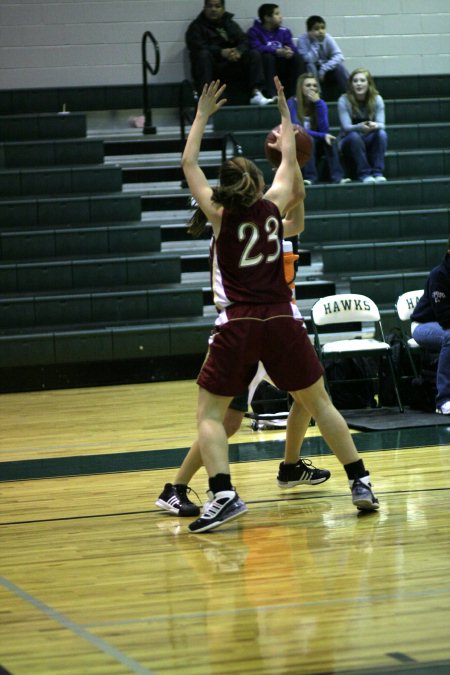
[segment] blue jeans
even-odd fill
[[[450,329],[445,329],[437,322],[429,322],[417,325],[414,329],[412,336],[421,347],[434,352],[439,352],[439,356],[437,372],[437,390],[436,405],[440,406],[447,401],[450,401]]]
[[[384,129],[379,129],[366,134],[361,134],[355,130],[350,132],[341,140],[341,149],[344,156],[354,162],[358,179],[361,180],[369,176],[378,176],[384,174],[384,159],[387,146],[387,135]]]
[[[316,137],[310,136],[313,143],[313,150],[310,161],[304,166],[302,171],[304,178],[309,180],[313,183],[317,182],[318,177],[317,164],[323,154],[325,154],[327,160],[331,182],[338,184],[343,177],[343,170],[340,162],[338,150],[336,144],[328,145],[324,139]]]

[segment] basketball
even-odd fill
[[[304,167],[311,157],[313,146],[311,137],[303,127],[293,124],[293,127],[296,131],[295,136],[297,160],[300,167]],[[269,146],[268,144],[276,141],[275,131],[279,132],[281,124],[267,135],[264,146],[266,158],[275,168],[279,166],[281,162],[281,153],[276,149]]]

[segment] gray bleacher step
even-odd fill
[[[0,330],[24,329],[30,326],[34,329],[66,324],[70,325],[87,326],[91,323],[175,318],[180,315],[186,316],[198,316],[203,314],[203,304],[202,289],[193,287],[188,288],[173,284],[169,287],[145,288],[121,290],[75,292],[39,294],[23,294],[19,297],[0,297]]]
[[[123,255],[116,254],[88,257],[72,257],[68,259],[56,259],[41,261],[0,263],[0,289],[3,294],[10,294],[34,291],[82,289],[87,288],[107,288],[112,289],[119,286],[137,286],[143,284],[149,285],[180,282],[181,265],[179,256],[162,253],[149,253],[145,255],[138,253]]]
[[[356,181],[345,185],[320,184],[308,187],[306,205],[307,215],[316,212],[334,212],[347,210],[350,203],[354,209],[366,209],[372,211],[376,208],[389,209],[403,207],[419,207],[427,205],[434,207],[442,205],[448,205],[448,195],[450,191],[450,176],[440,176],[432,178],[411,178],[403,180],[394,180],[381,184],[365,185]],[[190,199],[190,194],[188,190],[168,184],[154,189],[150,187],[141,192],[142,206],[143,211],[148,211],[185,209]],[[269,174],[265,177],[270,179],[271,171],[268,161],[258,165]],[[132,186],[128,186],[127,194],[136,194]]]
[[[53,257],[74,256],[102,254],[123,254],[133,252],[156,252],[161,250],[161,228],[153,223],[144,223],[140,220],[130,223],[106,223],[102,225],[92,224],[87,227],[68,226],[63,228],[8,231],[0,231],[0,259],[4,262],[11,261],[47,259]]]
[[[28,197],[44,195],[51,196],[114,192],[119,192],[122,188],[122,168],[118,166],[100,164],[74,167],[69,166],[22,168],[6,169],[0,170],[0,198],[23,197]]]
[[[103,222],[120,219],[126,221],[138,219],[141,217],[141,199],[139,195],[120,192],[113,192],[104,194],[74,195],[53,197],[25,197],[5,199],[0,199],[0,229],[23,227],[62,225],[69,223],[76,224],[95,222]]]
[[[320,251],[323,262],[324,273],[339,273],[341,277],[346,276],[353,276],[358,273],[366,274],[370,272],[393,272],[399,269],[408,270],[430,270],[440,258],[449,238],[445,237],[438,239],[426,239],[418,240],[381,242],[369,243],[354,243],[350,246],[338,244],[324,245]]]
[[[18,115],[8,115],[0,116],[0,142],[69,138],[86,137],[87,129],[86,116],[82,113],[42,113],[38,114]]]
[[[104,149],[102,140],[80,138],[76,139],[29,141],[21,141],[0,143],[0,167],[5,168],[32,167],[63,165],[96,164],[101,164],[104,159]]]

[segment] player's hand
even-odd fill
[[[278,76],[274,76],[274,81],[277,93],[277,98],[278,108],[282,117],[286,117],[290,118],[289,110],[288,107],[284,91],[284,88],[279,79]]]
[[[214,80],[209,85],[205,84],[201,95],[198,102],[197,112],[204,115],[209,116],[213,114],[227,102],[227,99],[220,99],[226,87],[226,84],[221,85],[220,80]]]
[[[326,134],[325,136],[325,140],[326,144],[330,146],[333,145],[336,140],[336,137],[330,134]]]

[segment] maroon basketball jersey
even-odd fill
[[[282,245],[283,237],[283,228],[279,211],[275,204],[265,199],[260,199],[251,206],[238,212],[224,209],[219,237],[211,241],[211,279],[215,304],[219,312],[234,303],[259,304],[289,302],[291,298],[291,291],[287,285],[284,274]]]

